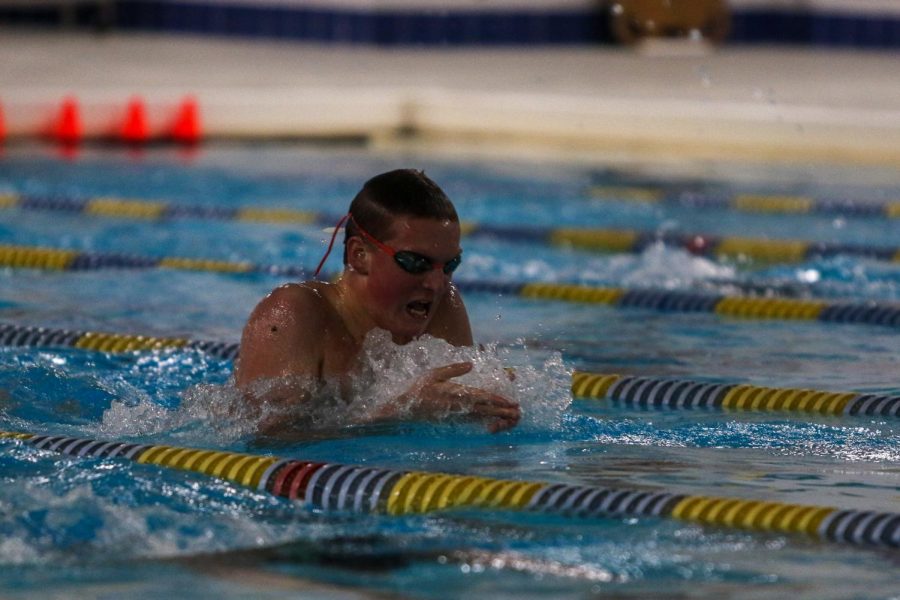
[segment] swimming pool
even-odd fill
[[[524,423],[512,432],[491,436],[472,424],[409,424],[348,428],[336,419],[298,441],[259,443],[247,424],[227,413],[231,361],[194,348],[172,348],[154,352],[102,352],[65,346],[9,345],[0,349],[0,430],[244,453],[399,470],[430,471],[504,479],[825,506],[851,510],[897,512],[900,483],[897,417],[829,416],[766,411],[654,410],[605,400],[570,397],[573,370],[721,383],[898,395],[898,328],[888,324],[823,322],[814,319],[738,318],[705,310],[689,311],[524,297],[518,284],[542,282],[702,295],[780,295],[804,302],[897,303],[900,299],[900,265],[895,261],[836,252],[791,263],[714,259],[660,241],[622,252],[601,252],[474,232],[464,239],[465,259],[456,279],[471,286],[466,298],[477,340],[489,346],[477,355],[477,381],[492,385],[499,365],[515,366],[519,375],[513,389],[525,409]],[[426,598],[620,595],[624,597],[732,597],[885,598],[899,595],[896,551],[829,543],[799,535],[711,526],[675,519],[624,515],[584,519],[555,514],[473,509],[392,515],[320,510],[212,476],[109,458],[72,456],[42,451],[21,440],[4,439],[2,445],[0,584],[6,596],[263,597],[405,596]],[[567,165],[444,159],[343,148],[214,147],[190,157],[162,148],[139,155],[93,149],[70,161],[41,148],[9,149],[0,162],[0,191],[17,195],[0,210],[0,245],[65,249],[98,256],[181,257],[245,264],[315,267],[328,237],[322,225],[233,219],[231,209],[289,208],[324,215],[340,214],[368,176],[400,165],[422,167],[449,192],[464,220],[497,228],[590,227],[631,231],[786,239],[890,249],[900,241],[900,219],[843,211],[784,215],[733,210],[719,200],[743,194],[791,195],[862,208],[900,199],[900,181],[891,173],[871,172],[858,176],[836,169],[697,166],[688,175],[667,165]],[[249,310],[268,290],[293,277],[209,268],[88,268],[72,271],[9,267],[0,270],[0,324],[236,343]],[[84,208],[80,201],[103,197],[131,198],[183,208],[161,219]],[[404,370],[449,359],[449,349],[429,342],[387,353]],[[386,378],[374,382],[373,395],[398,384]]]

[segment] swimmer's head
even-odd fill
[[[455,207],[440,187],[421,171],[412,169],[400,169],[378,175],[367,181],[351,203],[349,213],[353,218],[346,221],[343,263],[347,264],[346,243],[351,237],[360,235],[359,226],[375,238],[382,240],[390,237],[392,233],[391,228],[395,219],[401,217],[427,218],[455,222],[459,221]]]

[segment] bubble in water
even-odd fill
[[[821,273],[816,269],[800,269],[796,271],[798,280],[804,283],[817,283],[821,278]]]

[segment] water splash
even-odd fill
[[[177,407],[170,409],[143,395],[114,400],[104,412],[98,434],[104,437],[169,437],[189,439],[191,444],[226,444],[264,432],[278,431],[293,437],[349,427],[370,421],[371,416],[409,392],[414,382],[434,368],[462,362],[472,362],[471,372],[451,380],[456,383],[496,393],[519,403],[523,416],[519,427],[552,431],[561,427],[563,414],[571,402],[570,386],[571,372],[564,364],[560,353],[552,353],[540,367],[515,366],[514,376],[510,376],[511,359],[521,361],[522,348],[489,344],[480,348],[454,346],[443,340],[427,335],[406,345],[396,345],[387,331],[373,330],[363,343],[357,372],[347,381],[333,380],[321,382],[311,377],[296,376],[261,381],[246,391],[237,390],[232,383],[195,385],[185,390]],[[452,420],[459,415],[448,413],[436,416],[438,421]],[[400,418],[410,418],[411,407],[401,407]]]
[[[720,264],[705,257],[693,255],[683,250],[670,248],[660,241],[649,245],[642,253],[633,255],[615,255],[608,258],[600,271],[585,278],[601,282],[610,281],[625,287],[662,287],[668,289],[690,288],[700,282],[711,279],[733,278],[737,272],[733,266]],[[601,263],[591,263],[592,267]]]
[[[501,395],[519,403],[522,413],[521,427],[544,429],[556,429],[560,427],[562,415],[571,402],[570,385],[572,372],[564,365],[560,353],[553,353],[538,370],[530,366],[517,366],[512,377],[509,370],[511,351],[509,347],[499,348],[497,344],[489,344],[478,348],[454,346],[441,339],[426,335],[406,345],[392,344],[389,333],[373,329],[364,342],[360,360],[360,376],[354,382],[350,411],[369,412],[381,408],[409,390],[412,383],[432,369],[460,362],[470,362],[474,366],[470,372],[452,379],[456,383],[481,389]]]
[[[161,435],[189,439],[192,444],[204,444],[218,445],[235,441],[253,434],[257,430],[260,413],[246,402],[242,393],[230,384],[199,384],[183,391],[179,406],[170,410],[148,398],[142,398],[137,401],[125,399],[113,401],[108,409],[104,411],[98,434],[110,438],[135,437],[152,437],[157,438]]]

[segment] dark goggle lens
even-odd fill
[[[449,275],[453,273],[457,269],[461,263],[462,259],[461,255],[458,255],[446,263],[445,263],[442,270],[445,274]]]
[[[433,262],[429,258],[413,252],[405,251],[400,251],[395,253],[394,258],[396,263],[405,271],[411,274],[422,274],[427,272],[433,268]],[[444,274],[452,274],[461,263],[462,257],[458,255],[443,265],[442,270]]]

